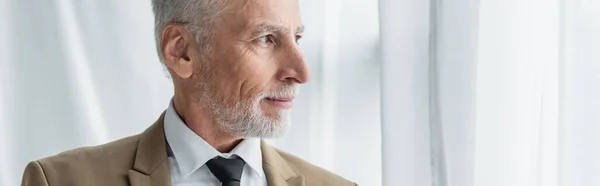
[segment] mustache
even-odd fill
[[[299,86],[296,84],[287,84],[282,87],[278,88],[275,90],[263,93],[262,92],[259,96],[260,99],[267,98],[293,98],[297,97],[299,93],[298,88],[299,90]]]

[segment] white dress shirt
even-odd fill
[[[164,125],[165,135],[168,145],[168,162],[170,167],[170,171],[172,186],[221,186],[221,184],[215,176],[209,170],[205,163],[217,156],[228,158],[232,158],[232,156],[236,156],[244,160],[246,164],[243,169],[241,180],[241,186],[267,186],[267,181],[262,166],[262,154],[260,146],[260,139],[254,138],[248,138],[239,143],[230,153],[221,153],[211,146],[203,139],[187,127],[176,112],[173,105],[173,101],[171,101],[164,117]]]

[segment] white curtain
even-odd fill
[[[600,38],[600,1],[591,0],[401,0],[381,0],[379,6],[381,34],[382,80],[383,185],[490,186],[584,186],[600,185],[600,137],[598,133],[600,126]]]
[[[81,146],[96,145],[141,132],[156,120],[159,115],[166,107],[172,95],[172,85],[162,68],[156,55],[153,33],[153,17],[149,0],[104,0],[100,1],[60,0],[0,0],[0,185],[19,185],[23,170],[27,162]],[[294,109],[292,130],[283,138],[270,141],[276,146],[363,185],[381,185],[380,107],[379,66],[377,58],[378,25],[377,0],[329,0],[325,2],[317,0],[300,0],[304,23],[307,28],[301,47],[312,70],[313,77],[311,82],[301,87],[301,92]]]
[[[600,105],[600,0],[394,0],[300,0],[302,15],[308,31],[300,45],[313,72],[313,80],[302,87],[293,114],[293,128],[285,137],[271,141],[274,145],[363,185],[462,186],[597,186],[600,182]],[[140,132],[150,125],[166,107],[172,94],[172,86],[158,61],[153,38],[153,19],[149,0],[105,1],[49,0],[0,0],[0,185],[18,185],[26,162],[80,146],[97,145]]]

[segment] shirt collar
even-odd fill
[[[218,151],[190,129],[189,129],[176,112],[173,105],[172,99],[166,112],[164,119],[164,124],[165,136],[173,156],[182,174],[187,177],[211,159],[217,156],[227,157],[230,155],[236,155],[245,161],[253,171],[261,177],[265,176],[262,166],[262,156],[260,139],[256,138],[246,138],[241,142],[229,153],[223,154]]]

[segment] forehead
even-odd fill
[[[256,26],[267,24],[279,25],[283,27],[294,28],[300,27],[302,25],[299,7],[297,0],[232,0],[228,9],[229,14],[224,18],[226,23],[229,23],[239,29],[249,29]]]

